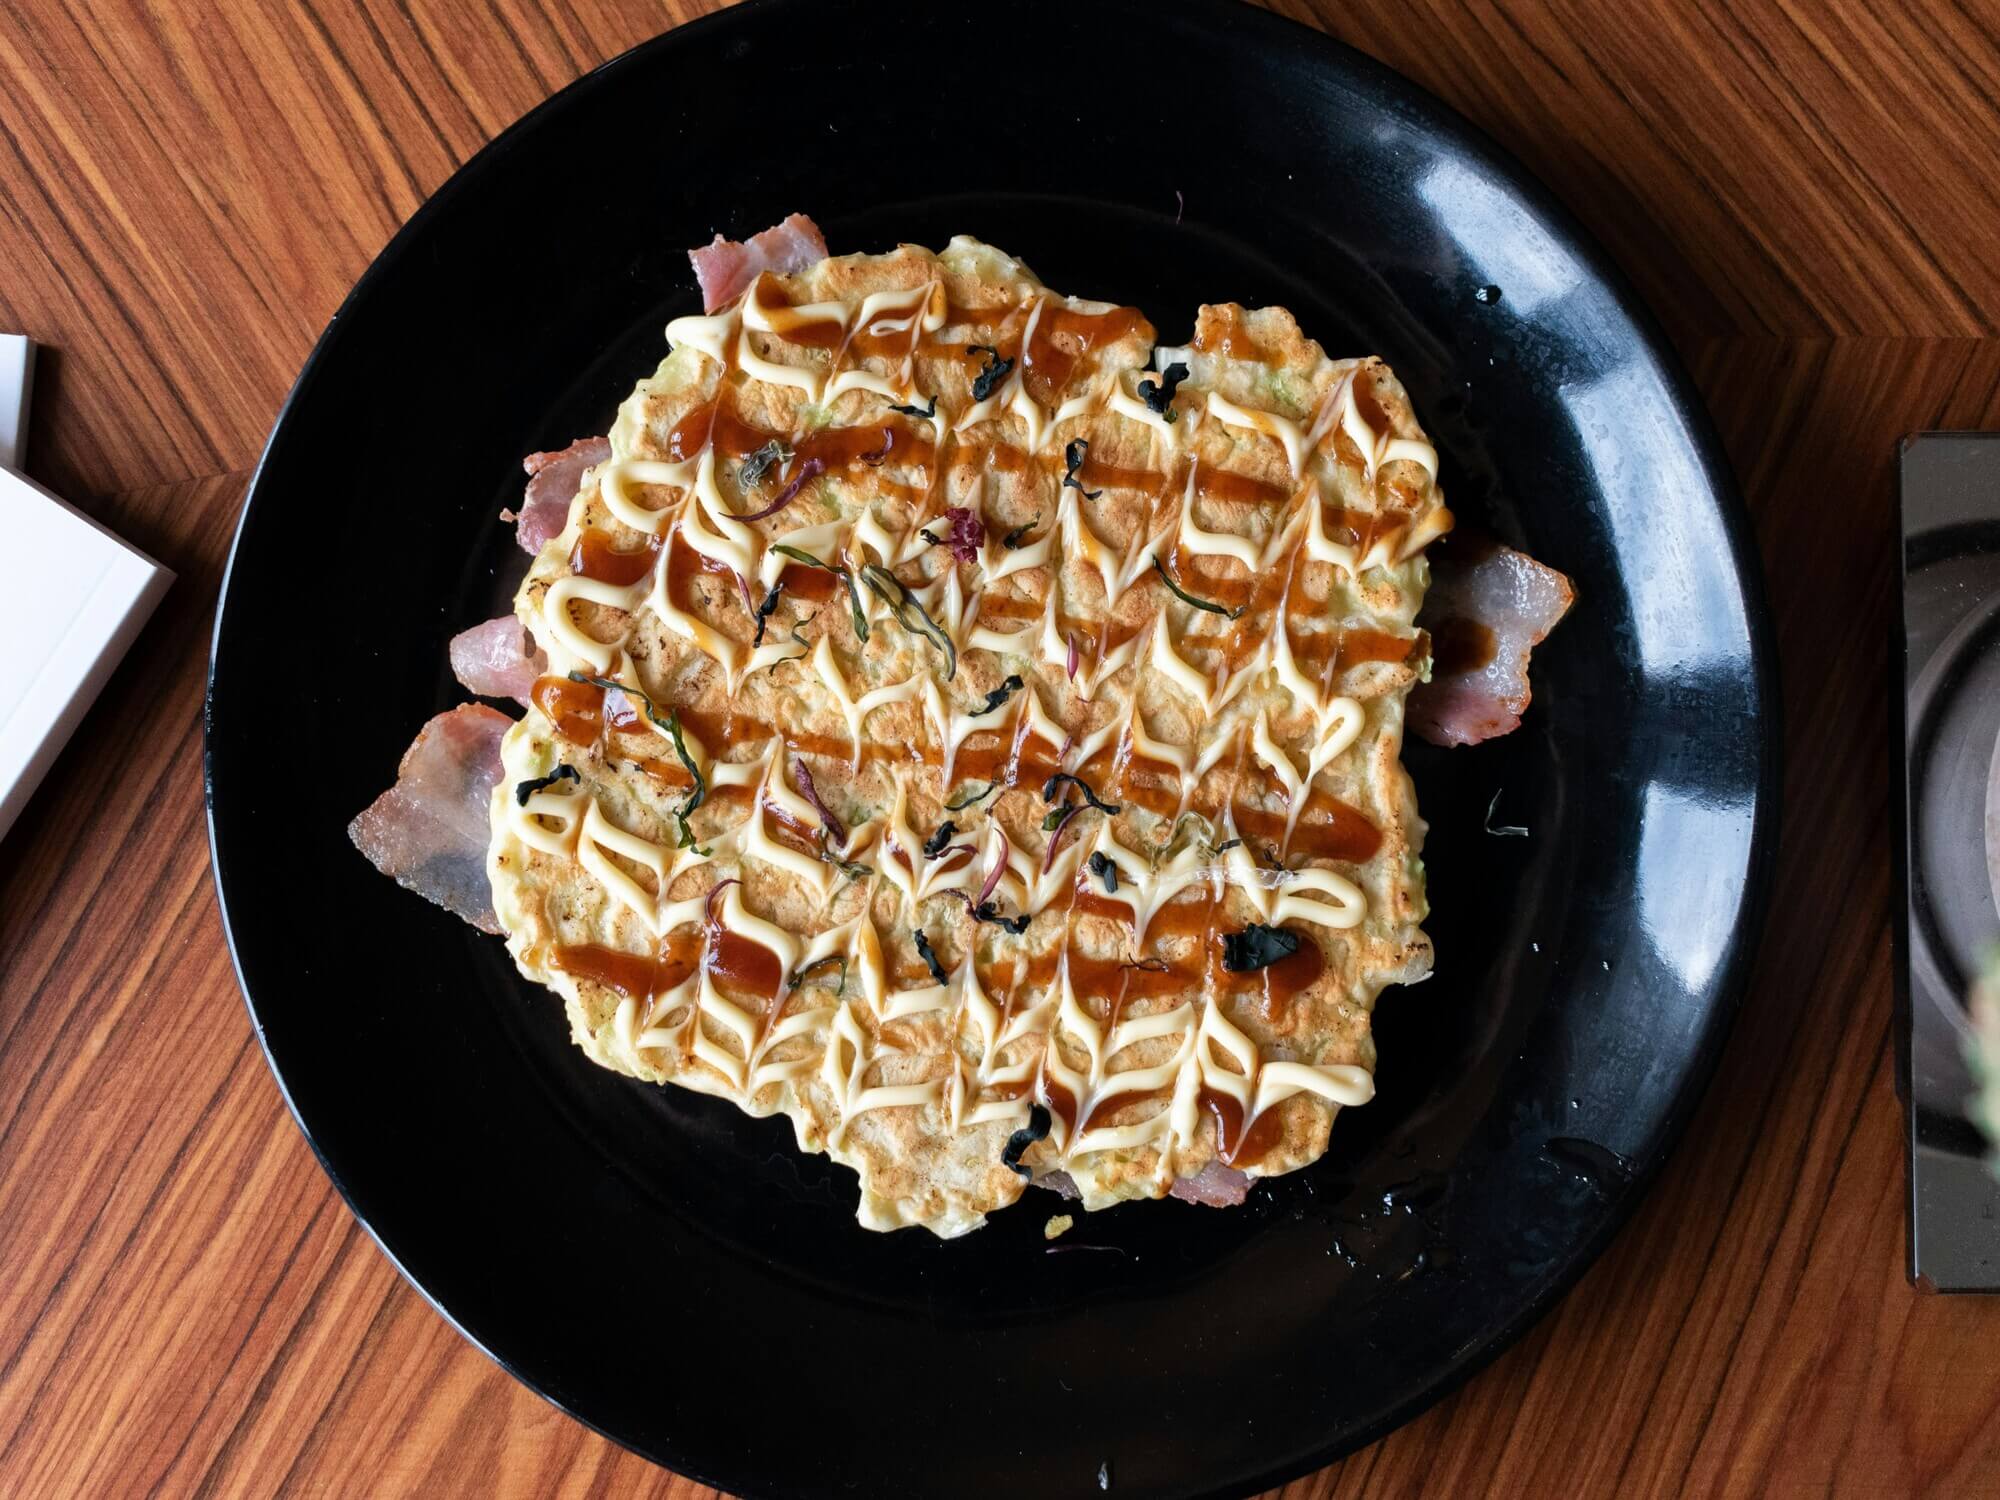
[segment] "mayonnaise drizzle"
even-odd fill
[[[669,523],[674,513],[671,505],[655,508],[640,505],[631,497],[628,486],[639,485],[685,488],[691,483],[695,465],[691,462],[673,463],[649,460],[626,459],[598,466],[597,473],[600,496],[615,518],[628,527],[649,535],[658,535]]]
[[[942,890],[977,889],[980,867],[979,858],[946,849],[935,859],[925,856],[923,839],[908,822],[908,784],[900,774],[896,778],[896,796],[884,833],[884,849],[879,863],[882,873],[912,907]]]
[[[862,759],[863,729],[868,713],[887,704],[906,701],[920,691],[920,681],[914,677],[890,686],[869,691],[857,698],[853,696],[835,659],[828,638],[823,634],[817,642],[810,660],[815,674],[832,697],[847,723],[852,745],[851,767],[858,770]]]
[[[630,613],[645,596],[644,584],[620,587],[572,573],[555,581],[545,593],[542,610],[547,627],[566,651],[588,664],[596,675],[608,674],[622,649],[621,642],[603,642],[587,634],[576,625],[570,607],[577,602],[595,603]]]
[[[1197,490],[1198,463],[1191,462],[1188,467],[1180,516],[1178,541],[1181,548],[1199,555],[1233,557],[1255,572],[1264,561],[1263,549],[1248,539],[1231,533],[1211,532],[1200,527],[1195,517],[1194,506]]]
[[[1287,622],[1289,588],[1245,663],[1209,677],[1182,655],[1164,607],[1099,660],[1065,609],[1056,545],[1097,574],[1110,612],[1167,548],[1238,561],[1255,576],[1318,562],[1347,578],[1410,558],[1451,524],[1441,504],[1408,515],[1377,509],[1366,548],[1333,541],[1322,496],[1322,444],[1336,430],[1354,445],[1370,486],[1390,464],[1412,463],[1435,482],[1438,456],[1429,443],[1371,429],[1355,396],[1362,363],[1349,364],[1304,423],[1233,401],[1212,387],[1170,419],[1146,407],[1121,371],[1095,371],[1049,410],[1029,396],[1025,353],[983,402],[939,401],[928,425],[941,442],[917,516],[937,514],[945,442],[982,423],[1005,424],[1046,484],[1068,424],[1101,411],[1147,427],[1154,462],[1182,481],[1177,516],[1164,480],[1155,513],[1120,557],[1097,533],[1075,488],[1059,488],[1037,541],[1008,550],[992,522],[977,561],[908,586],[962,650],[1026,656],[1064,673],[1082,701],[1141,658],[1191,701],[1200,727],[1189,748],[1149,736],[1136,700],[1076,742],[1044,706],[1034,678],[996,709],[968,714],[929,672],[855,696],[824,631],[796,673],[825,692],[846,722],[858,770],[871,712],[918,696],[940,749],[939,799],[951,795],[957,754],[972,733],[1008,733],[1016,764],[1030,736],[1056,748],[1061,766],[1081,766],[1116,741],[1115,765],[1137,755],[1178,772],[1183,811],[1206,772],[1235,748],[1265,767],[1285,794],[1288,843],[1319,774],[1361,737],[1367,709],[1300,671]],[[708,1072],[692,1085],[730,1093],[761,1112],[811,1082],[835,1101],[834,1147],[872,1110],[938,1107],[955,1130],[1021,1121],[1036,1074],[1067,1089],[1077,1105],[1074,1130],[1056,1125],[1062,1157],[1159,1147],[1159,1171],[1197,1137],[1203,1089],[1235,1099],[1245,1130],[1263,1112],[1301,1093],[1343,1106],[1367,1101],[1373,1081],[1361,1067],[1267,1061],[1213,996],[1101,1021],[1062,965],[1048,993],[995,1001],[967,950],[947,983],[892,990],[868,908],[807,941],[748,910],[734,885],[719,899],[726,929],[771,950],[785,970],[839,955],[851,994],[831,1005],[826,987],[768,1017],[750,1014],[714,986],[708,962],[668,994],[617,1006],[610,1026],[633,1056],[679,1049]],[[926,856],[901,776],[889,813],[856,829],[841,857],[872,856],[874,879],[895,891],[905,912],[941,892],[975,893],[1005,853],[994,896],[1032,917],[1076,889],[1085,857],[1099,854],[1118,878],[1099,898],[1129,913],[1135,952],[1162,909],[1201,887],[1210,901],[1235,888],[1264,921],[1353,929],[1368,912],[1362,888],[1333,869],[1268,871],[1240,845],[1218,857],[1195,841],[1159,865],[1120,839],[1119,820],[1097,816],[1051,860],[990,830],[977,855]],[[541,611],[554,645],[601,676],[621,669],[623,640],[597,640],[577,623],[577,605],[634,613],[641,608],[722,668],[732,694],[747,674],[798,656],[788,639],[750,648],[674,603],[668,564],[677,542],[767,591],[786,567],[722,491],[713,442],[682,463],[623,457],[594,472],[604,509],[623,526],[665,541],[650,577],[625,588],[571,575],[546,588]],[[923,407],[914,383],[919,345],[947,322],[943,283],[790,307],[762,277],[732,309],[671,322],[667,338],[735,375],[796,392],[823,415],[848,395],[870,421],[882,403]],[[756,761],[706,762],[712,787],[751,786],[747,818],[696,848],[669,849],[615,825],[593,795],[557,784],[505,809],[505,827],[530,850],[576,860],[654,938],[703,919],[703,899],[666,901],[674,877],[698,864],[737,859],[781,869],[825,906],[847,887],[835,867],[771,836],[768,814],[811,828],[818,812],[791,784],[781,741]],[[1296,482],[1291,499],[1248,536],[1200,525],[1200,461],[1183,452],[1208,420],[1276,441]],[[865,501],[838,520],[795,529],[782,539],[806,554],[851,566],[906,564],[923,550],[914,519],[898,535]],[[893,1052],[880,1026],[945,1013],[955,1039],[944,1075],[886,1084],[875,1073]],[[1047,569],[1040,624],[999,630],[981,622],[981,594],[1015,574]],[[1285,743],[1296,734],[1269,693],[1236,700],[1253,681],[1279,686],[1313,726],[1300,758]],[[786,336],[825,323],[842,330],[831,358]],[[1099,1123],[1127,1100],[1168,1095],[1139,1121]],[[1018,347],[1031,350],[1050,298],[1035,291]],[[885,606],[865,589],[860,599],[872,625],[887,620]],[[986,475],[978,474],[962,503],[980,516]],[[865,363],[849,358],[861,333],[879,346]],[[1218,636],[1194,631],[1188,649],[1215,649]],[[1135,1047],[1153,1062],[1119,1068]]]
[[[1019,1016],[1011,1025],[1004,1021],[1000,1010],[986,994],[973,962],[963,961],[953,975],[953,987],[959,992],[955,1035],[971,1045],[973,1056],[969,1063],[963,1046],[954,1050],[947,1111],[954,1131],[995,1121],[1025,1120],[1031,1109],[1026,1087],[1041,1062],[1039,1048],[1020,1049],[1013,1062],[1003,1062],[1003,1056],[1016,1042],[1035,1034],[1021,1029]],[[1011,1097],[983,1101],[979,1095],[996,1088],[1011,1089]]]
[[[1218,391],[1210,390],[1207,399],[1207,409],[1209,413],[1228,425],[1264,434],[1278,440],[1286,453],[1294,478],[1301,477],[1306,450],[1304,436],[1297,423],[1271,412],[1241,407],[1223,397]]]
[[[912,1084],[870,1086],[866,1080],[877,1059],[875,1045],[857,1023],[851,1007],[840,1007],[836,1013],[831,1038],[823,1055],[819,1076],[834,1098],[839,1118],[830,1141],[838,1147],[857,1118],[871,1110],[908,1105],[927,1105],[938,1100],[942,1091],[941,1079]]]

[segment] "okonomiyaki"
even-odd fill
[[[1432,738],[1466,743],[1512,727],[1526,703],[1526,655],[1570,602],[1562,576],[1504,548],[1469,559],[1441,652],[1421,624],[1432,544],[1451,529],[1434,451],[1394,374],[1377,358],[1330,358],[1283,309],[1202,306],[1186,347],[1161,347],[1138,309],[1060,295],[1011,256],[978,241],[829,258],[810,221],[797,217],[753,240],[695,252],[708,311],[669,324],[667,357],[623,402],[606,438],[533,458],[520,532],[534,556],[510,616],[453,642],[454,666],[473,690],[523,702],[518,721],[483,706],[440,716],[410,750],[397,786],[355,823],[356,842],[387,871],[503,933],[521,973],[561,996],[576,1045],[604,1068],[789,1118],[798,1143],[855,1169],[863,1224],[962,1234],[1039,1182],[1094,1208],[1167,1194],[1222,1204],[1325,1153],[1336,1113],[1373,1095],[1372,1011],[1383,989],[1427,976],[1422,820],[1400,756],[1409,694],[1437,674]],[[478,826],[489,892],[466,878],[466,827]],[[1512,610],[1497,631],[1478,606],[1497,591]]]

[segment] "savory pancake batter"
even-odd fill
[[[1382,988],[1427,974],[1420,820],[1400,757],[1405,695],[1427,670],[1424,547],[1450,527],[1431,449],[1392,373],[1375,359],[1329,359],[1282,309],[1202,308],[1190,346],[1161,349],[1139,311],[1057,295],[1002,251],[962,237],[937,254],[913,247],[759,272],[726,303],[668,326],[669,356],[633,393],[517,596],[517,615],[543,657],[491,798],[493,911],[523,972],[563,995],[577,1044],[603,1066],[789,1116],[800,1143],[857,1169],[864,1224],[963,1233],[1039,1178],[1075,1191],[1086,1208],[1168,1193],[1234,1202],[1249,1178],[1293,1170],[1323,1153],[1336,1110],[1372,1096],[1370,1014]]]

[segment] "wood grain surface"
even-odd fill
[[[0,853],[0,1492],[10,1496],[165,1494],[705,1494],[568,1421],[467,1346],[396,1274],[332,1191],[287,1113],[252,1037],[221,939],[200,814],[200,698],[211,611],[248,472],[295,370],[347,289],[402,220],[481,143],[565,82],[700,7],[628,0],[214,4],[206,0],[16,0],[0,10],[0,324],[44,343],[29,469],[178,571],[175,590]],[[1632,1226],[1543,1325],[1455,1396],[1377,1445],[1285,1491],[1291,1496],[2000,1494],[2000,1301],[1919,1295],[1904,1282],[1903,1120],[1892,1082],[1887,664],[1897,541],[1891,467],[1897,437],[1919,427],[2000,426],[2000,216],[1992,170],[2000,133],[2000,9],[1990,0],[1681,0],[1648,4],[1289,0],[1281,7],[1376,55],[1457,105],[1526,161],[1607,245],[1657,311],[1715,412],[1755,516],[1780,637],[1789,771],[1776,905],[1744,1016],[1696,1127]]]

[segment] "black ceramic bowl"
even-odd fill
[[[275,1073],[330,1175],[402,1270],[480,1347],[583,1421],[682,1472],[755,1494],[1097,1494],[1101,1464],[1122,1493],[1238,1492],[1313,1468],[1418,1412],[1521,1333],[1604,1247],[1688,1121],[1729,1027],[1762,909],[1775,821],[1771,650],[1743,514],[1706,419],[1646,312],[1564,211],[1464,121],[1393,73],[1284,21],[1222,4],[960,7],[765,0],[676,31],[605,66],[532,113],[461,170],[389,245],[327,329],[275,428],[246,508],[218,618],[209,697],[208,777],[216,875],[242,982]],[[683,248],[809,211],[841,251],[975,234],[1020,254],[1055,287],[1140,305],[1175,342],[1203,299],[1285,304],[1333,352],[1385,355],[1438,443],[1453,509],[1571,574],[1580,603],[1538,659],[1526,728],[1478,750],[1408,752],[1426,817],[1436,978],[1381,1004],[1379,1097],[1339,1119],[1327,1158],[1224,1213],[1167,1201],[1088,1217],[1049,1253],[1039,1206],[1020,1206],[961,1242],[859,1230],[850,1173],[793,1152],[786,1124],[601,1073],[570,1046],[559,1004],[517,979],[500,946],[375,875],[343,835],[425,718],[459,698],[444,656],[449,634],[502,608],[524,564],[496,513],[519,494],[521,454],[604,429],[617,401],[663,352],[662,325],[697,302]],[[1526,840],[1483,831],[1493,796]]]

